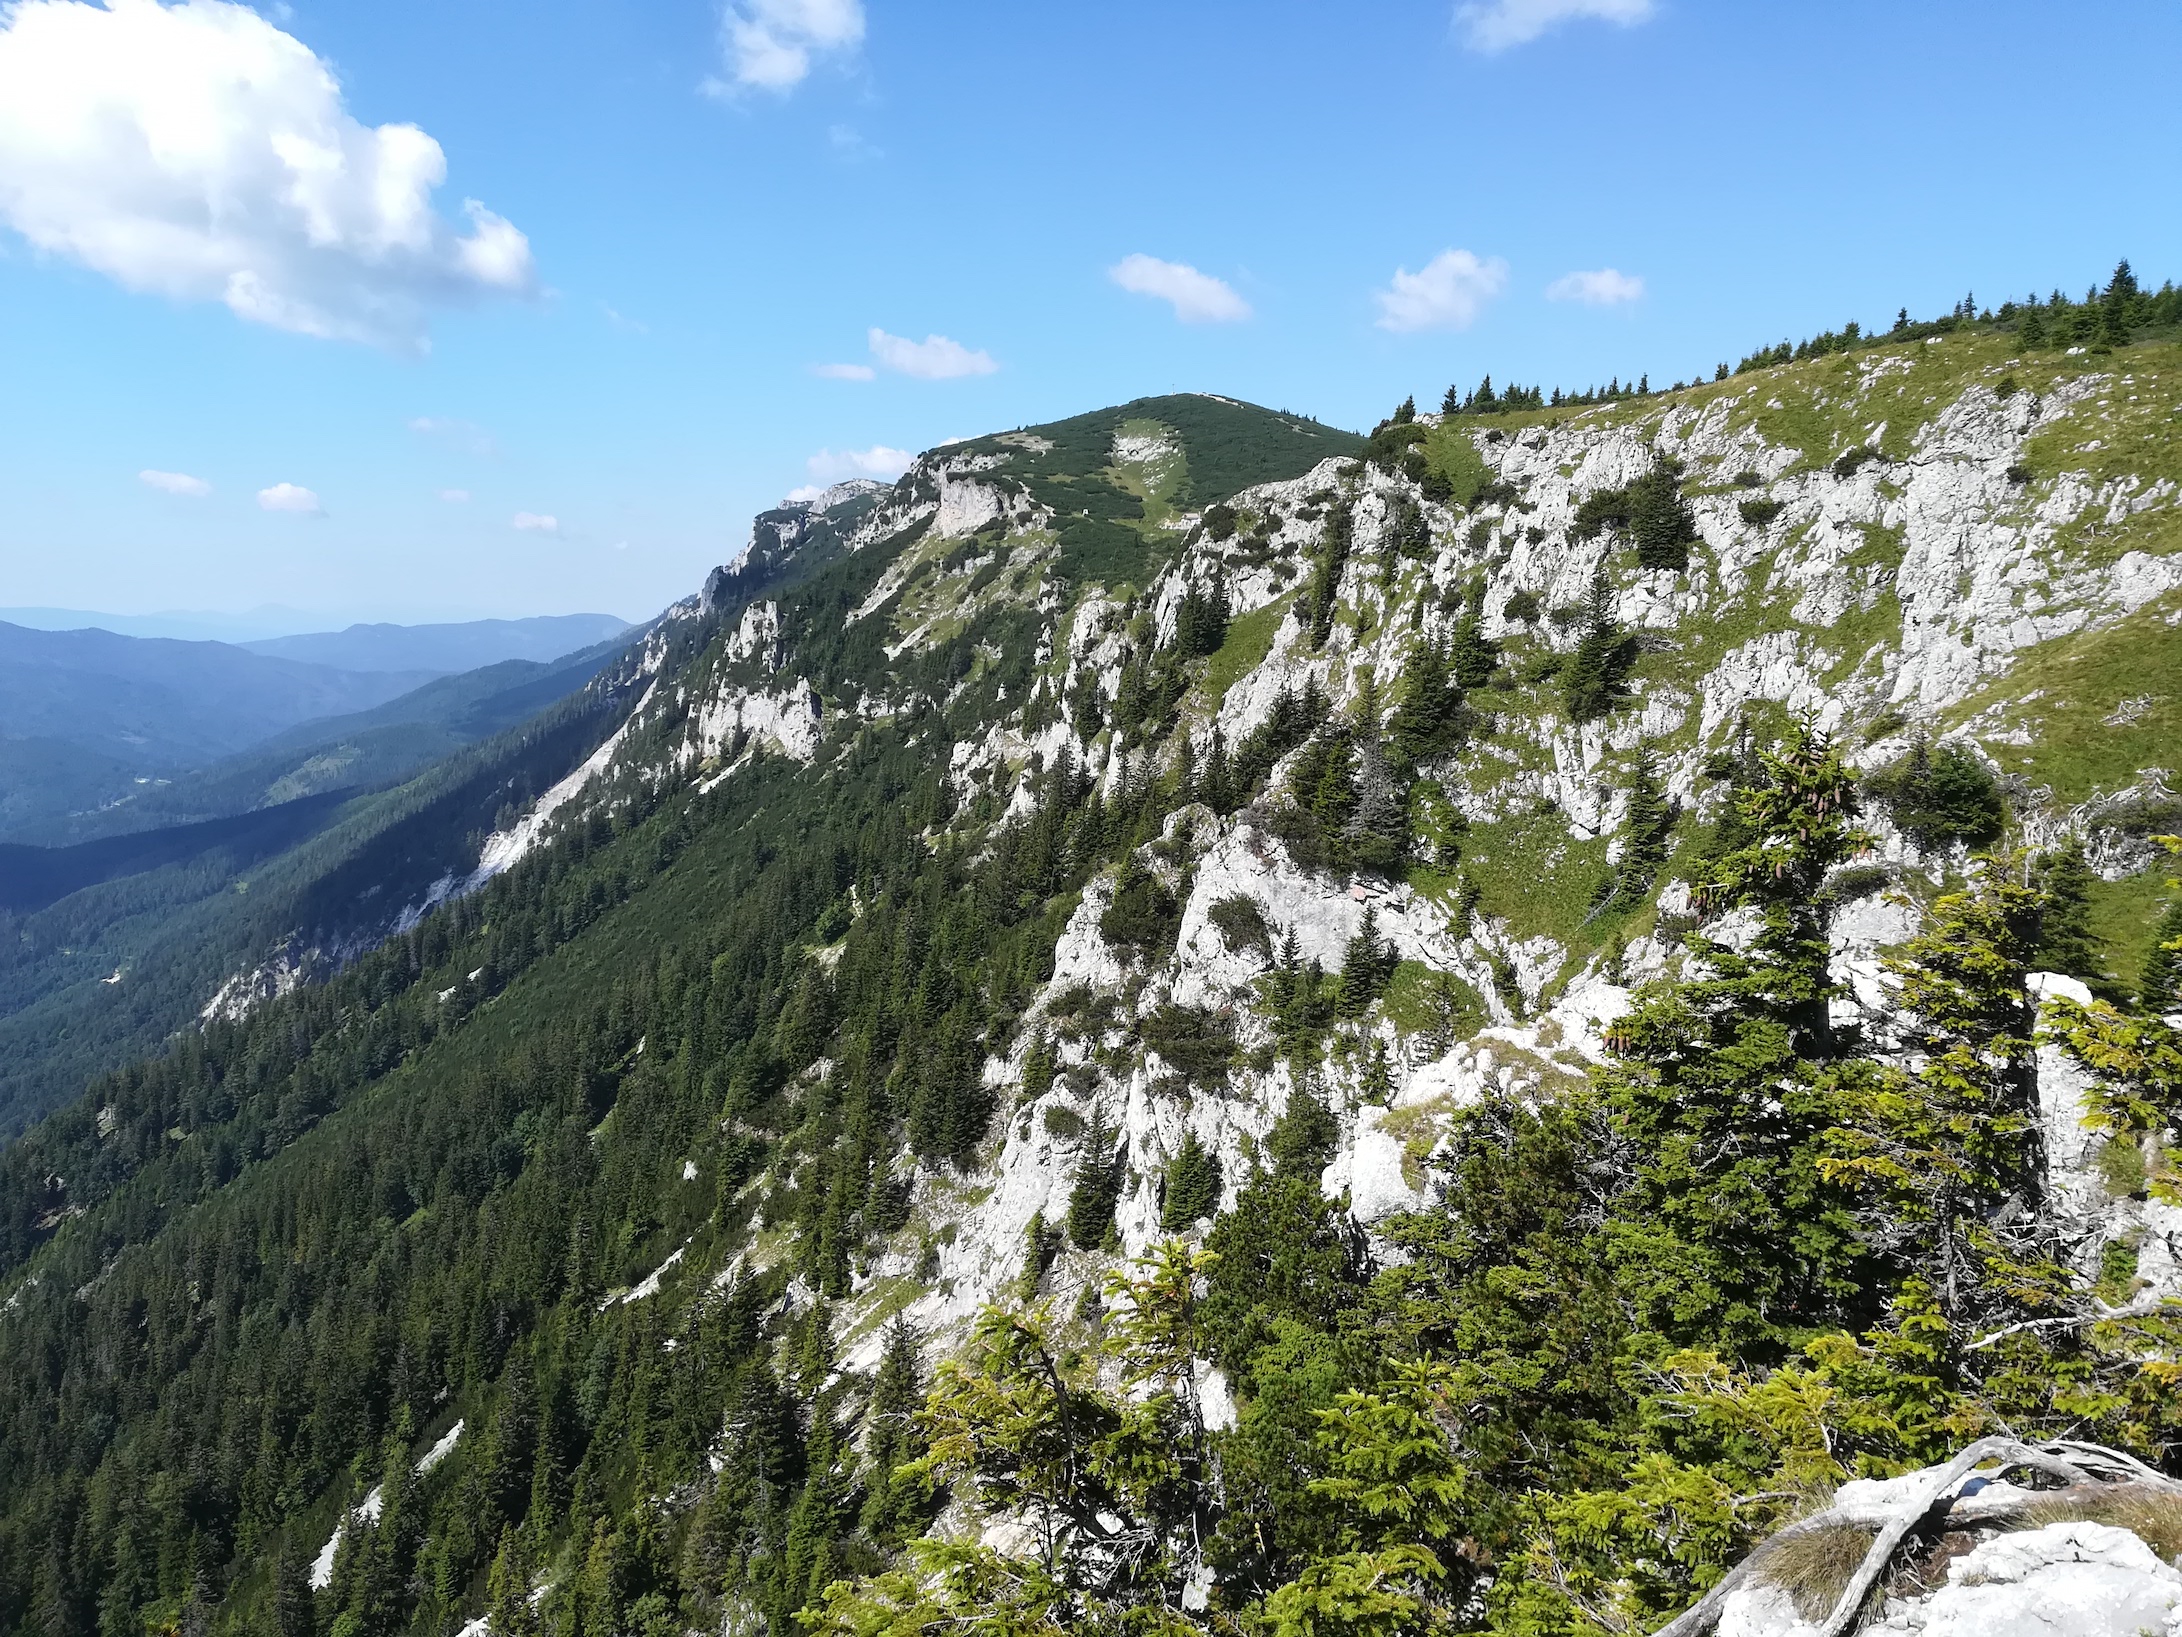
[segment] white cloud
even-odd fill
[[[1448,249],[1439,254],[1415,275],[1398,267],[1388,288],[1375,294],[1381,311],[1377,326],[1396,333],[1436,329],[1463,329],[1472,324],[1485,304],[1499,294],[1507,281],[1508,265],[1501,257],[1481,259],[1468,250]]]
[[[1474,0],[1457,6],[1455,16],[1470,48],[1491,54],[1531,42],[1562,23],[1578,19],[1602,20],[1626,27],[1648,21],[1656,12],[1655,0]]]
[[[310,515],[323,515],[323,508],[318,496],[310,489],[282,481],[257,492],[257,500],[261,509],[271,512],[283,512]]]
[[[857,163],[884,158],[884,152],[852,126],[837,123],[828,128],[828,143],[835,155],[844,162]]]
[[[861,43],[866,29],[862,0],[734,0],[722,12],[721,40],[732,85],[710,80],[705,88],[718,94],[740,87],[786,93],[810,74],[814,57],[850,52]]]
[[[530,246],[521,231],[474,200],[465,202],[466,235],[432,208],[432,193],[446,178],[446,158],[438,142],[410,123],[367,127],[349,115],[332,69],[306,46],[245,6],[220,0],[23,1],[0,10],[0,217],[38,249],[84,263],[129,289],[185,301],[222,301],[241,318],[298,333],[421,351],[431,309],[497,295],[529,295],[535,285]]]
[[[540,514],[518,510],[511,519],[511,526],[518,531],[551,534],[559,534],[560,526],[556,517],[550,514]]]
[[[814,494],[827,485],[852,477],[867,477],[890,481],[906,471],[915,458],[912,452],[883,445],[875,445],[869,449],[836,451],[824,448],[806,460],[807,469],[817,486],[809,492]],[[810,498],[800,493],[790,498]]]
[[[1559,278],[1547,287],[1546,294],[1549,300],[1577,302],[1588,305],[1607,306],[1636,301],[1645,294],[1645,284],[1641,277],[1624,274],[1611,268],[1592,271],[1576,271]]]
[[[629,318],[618,311],[610,305],[601,303],[602,310],[610,326],[625,333],[649,334],[649,326],[641,321]]]
[[[456,418],[424,416],[410,418],[408,429],[421,436],[437,439],[477,456],[495,456],[499,451],[496,439],[485,429],[473,422]]]
[[[995,373],[999,367],[995,360],[984,350],[971,350],[945,336],[930,335],[921,343],[892,335],[875,326],[868,331],[869,349],[882,367],[917,378],[937,380]]]
[[[869,381],[874,379],[876,372],[872,366],[855,363],[827,363],[813,366],[812,373],[820,378],[853,381]]]
[[[1170,302],[1176,317],[1183,322],[1237,322],[1253,316],[1251,306],[1224,281],[1186,264],[1165,261],[1142,253],[1132,253],[1108,270],[1110,279],[1124,290]]]
[[[138,475],[141,483],[171,495],[200,499],[210,494],[212,486],[204,480],[185,474],[149,469],[144,469]]]
[[[468,503],[472,497],[468,490],[457,488],[444,488],[437,491],[438,498],[447,503],[454,504]]]

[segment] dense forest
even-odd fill
[[[2141,1297],[2136,1245],[2061,1209],[2039,1076],[2073,1063],[2114,1199],[2178,1202],[2167,1137],[2182,1115],[2182,896],[2158,865],[2129,876],[2135,947],[2080,837],[2032,824],[2027,784],[1922,729],[1876,767],[1813,711],[1746,711],[1677,793],[1637,721],[1666,660],[1620,587],[1702,562],[1701,482],[1664,458],[1592,487],[1562,533],[1595,558],[1582,601],[1548,603],[1499,579],[1535,522],[1518,484],[1435,442],[1455,417],[1500,440],[1571,399],[1486,384],[1428,429],[1407,404],[1369,438],[1158,399],[946,452],[964,462],[1028,452],[998,493],[1060,523],[938,536],[928,467],[824,529],[778,513],[741,573],[717,575],[657,673],[679,678],[529,857],[318,983],[194,1030],[91,1087],[0,1155],[0,1629],[71,1637],[929,1633],[1595,1633],[1654,1629],[1835,1484],[1919,1468],[1990,1432],[2095,1439],[2169,1466],[2182,1433],[2182,1311]],[[1559,851],[1581,966],[1605,973],[1645,936],[1674,952],[1606,1023],[1587,1071],[1484,1091],[1414,1153],[1420,1204],[1362,1226],[1326,1178],[1363,1108],[1391,1105],[1399,1049],[1545,1011],[1510,942],[1476,942],[1478,983],[1398,953],[1370,907],[1331,963],[1246,893],[1209,906],[1222,951],[1250,967],[1245,1008],[1183,999],[1173,982],[1192,885],[1227,841],[1251,844],[1339,903],[1429,887],[1480,937],[1501,906],[1486,831],[1450,794],[1479,756],[1514,752],[1524,714],[1637,747],[1610,770],[1612,850]],[[992,1192],[996,1155],[1038,1124],[1073,1154],[1066,1207],[1032,1217],[1003,1298],[943,1337],[903,1316]],[[808,761],[746,735],[694,778],[677,758],[710,675],[757,675],[737,637],[760,607],[826,723]],[[1152,1059],[1175,1106],[1285,1092],[1262,1136],[1223,1156],[1191,1134],[1152,1173],[1111,1096],[1072,1114],[1054,1087],[1120,1084]],[[1940,321],[2011,349],[2084,333],[2113,352],[2177,315],[2122,274],[2100,296]],[[1840,917],[1888,892],[1911,923],[1884,954],[1885,1010],[1861,1007],[1833,957]],[[1731,477],[1704,515],[1762,531],[1786,505]],[[1151,421],[1185,452],[1144,476],[1106,453]],[[1087,921],[1117,980],[1061,984],[1061,951]],[[1231,739],[1207,711],[1254,676],[1264,708]],[[958,773],[1009,732],[1024,736],[1007,779]],[[1148,1193],[1163,1231],[1127,1247],[1116,1211]],[[1375,631],[1403,663],[1326,669]],[[1272,562],[1279,598],[1240,612],[1233,591]],[[1833,336],[1753,368],[1812,366],[1846,345]],[[2033,990],[2034,971],[2080,979],[2089,1002]],[[1068,664],[1095,626],[1113,664]],[[1265,670],[1277,618],[1293,668]],[[601,736],[574,704],[554,731]]]

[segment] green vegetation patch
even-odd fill
[[[1256,611],[1230,619],[1222,646],[1208,658],[1200,687],[1209,710],[1218,711],[1229,688],[1260,664],[1270,652],[1274,640],[1296,593],[1287,593]]]
[[[2113,625],[2044,643],[2021,654],[2005,678],[1972,695],[1953,714],[1953,721],[1981,721],[1995,703],[2004,707],[1994,727],[2026,729],[2031,744],[1987,743],[1987,749],[2004,770],[2050,788],[2064,806],[2130,785],[2147,766],[2174,768],[2177,743],[2182,743],[2182,632],[2168,621],[2182,612],[2182,594],[2170,593]]]
[[[1588,947],[1604,937],[1603,919],[1591,921],[1591,912],[1601,885],[1608,877],[1607,838],[1579,841],[1569,834],[1566,817],[1558,808],[1548,808],[1527,816],[1473,825],[1463,849],[1463,870],[1478,890],[1480,911],[1504,921],[1518,939],[1546,935],[1568,948]]]
[[[1425,442],[1425,456],[1428,470],[1444,480],[1449,486],[1451,505],[1468,507],[1491,481],[1491,474],[1473,442],[1471,426],[1443,424],[1432,429]]]

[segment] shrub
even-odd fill
[[[1737,473],[1733,480],[1736,486],[1744,488],[1757,488],[1762,486],[1764,481],[1762,475],[1753,469],[1745,468]]]
[[[1832,463],[1831,470],[1836,478],[1845,479],[1850,477],[1865,464],[1880,459],[1879,453],[1868,444],[1863,444],[1846,451]]]
[[[1744,524],[1760,528],[1770,525],[1785,509],[1785,502],[1770,498],[1743,500],[1738,506],[1738,513]]]
[[[1903,759],[1865,781],[1868,794],[1886,810],[1894,825],[1922,851],[1929,852],[1961,842],[1977,848],[1998,838],[2005,818],[2005,807],[1994,777],[1980,758],[1963,746],[1943,745],[1934,751],[1921,737]]]
[[[1237,952],[1255,950],[1269,959],[1272,952],[1270,929],[1261,908],[1255,899],[1243,894],[1234,894],[1219,899],[1210,907],[1209,917],[1230,949]]]
[[[1062,1142],[1072,1143],[1081,1138],[1086,1128],[1084,1119],[1072,1109],[1057,1105],[1046,1108],[1042,1117],[1043,1127],[1047,1133]]]
[[[1520,589],[1508,598],[1503,609],[1503,617],[1509,621],[1527,624],[1536,622],[1540,612],[1540,600],[1534,591]]]
[[[1178,1005],[1169,1002],[1158,1007],[1139,1022],[1138,1032],[1141,1042],[1192,1083],[1211,1084],[1223,1081],[1236,1053],[1232,1021],[1205,1009]]]
[[[1661,460],[1640,477],[1621,488],[1596,492],[1580,503],[1571,531],[1573,539],[1590,540],[1610,528],[1629,533],[1635,545],[1640,568],[1686,570],[1689,544],[1699,538],[1694,515],[1680,494],[1680,469],[1677,463]]]
[[[1108,943],[1148,957],[1162,953],[1170,946],[1179,921],[1180,910],[1174,896],[1132,854],[1124,865],[1111,903],[1100,918],[1100,934]]]
[[[1237,531],[1237,515],[1233,507],[1222,501],[1207,508],[1203,516],[1203,524],[1208,537],[1216,542],[1228,539]]]

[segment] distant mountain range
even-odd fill
[[[345,669],[259,654],[234,645],[122,636],[96,628],[54,633],[0,623],[0,738],[53,740],[132,764],[139,772],[193,765],[237,751],[306,720],[369,709],[434,678],[438,670]]]
[[[0,607],[0,621],[38,630],[59,631],[96,628],[120,635],[248,645],[306,634],[328,634],[325,614],[269,604],[238,613],[174,610],[135,615],[43,606]],[[550,657],[599,639],[598,633],[624,630],[629,622],[607,614],[577,614],[508,620],[491,619],[463,622],[420,622],[397,626],[360,626],[353,629],[459,631],[476,627],[512,633],[567,625],[575,634],[550,654],[532,653],[522,646],[491,648],[489,658]],[[575,622],[589,622],[580,629]]]
[[[362,672],[465,671],[507,660],[549,661],[608,640],[631,628],[628,622],[607,614],[565,615],[421,625],[353,624],[344,629],[248,641],[238,644],[259,655]]]
[[[63,840],[23,830],[98,812],[241,754],[349,738],[358,774],[392,771],[379,754],[392,744],[385,730],[404,724],[433,724],[436,733],[400,735],[404,768],[480,737],[455,720],[488,696],[523,690],[629,628],[612,615],[586,614],[417,626],[374,624],[236,643],[124,634],[101,624],[52,629],[68,610],[32,610],[37,626],[0,621],[0,839]],[[550,682],[527,708],[537,709],[567,689]],[[186,815],[199,820],[236,809],[224,801]],[[487,734],[515,720],[495,709]],[[412,691],[440,681],[449,684],[404,703]],[[164,808],[166,802],[134,800],[135,809]],[[271,799],[284,800],[306,792],[286,789]]]

